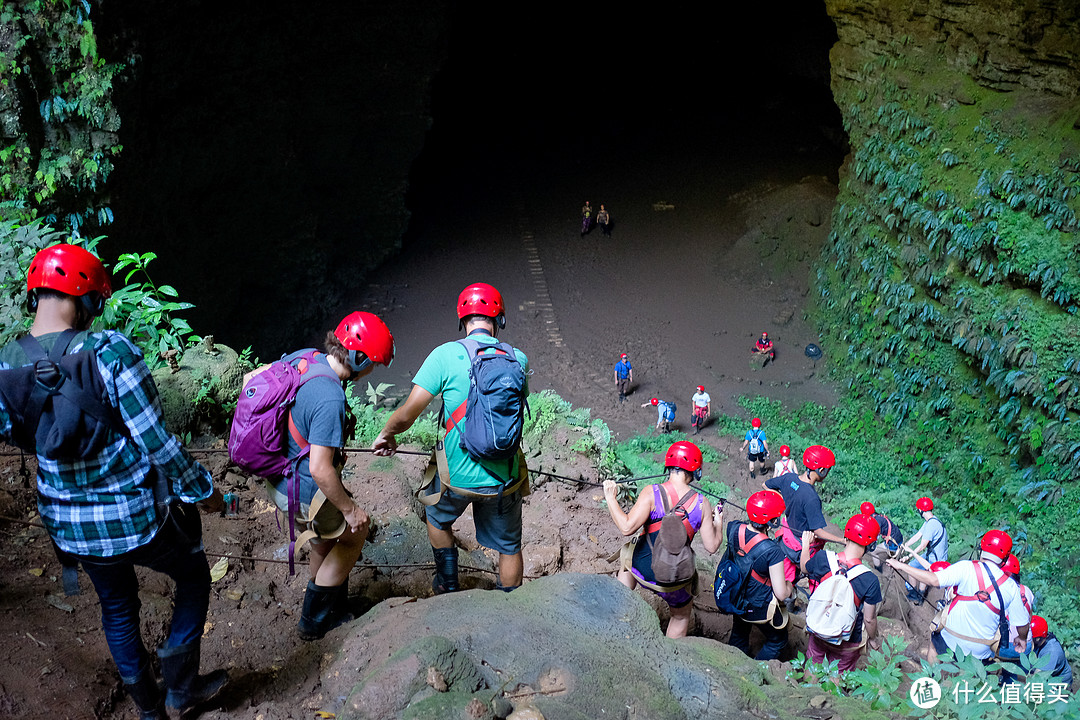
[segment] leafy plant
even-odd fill
[[[157,257],[154,252],[122,254],[113,269],[115,283],[117,273],[125,271],[124,282],[129,284],[113,291],[112,297],[107,301],[103,317],[104,325],[119,330],[148,351],[148,360],[153,365],[161,365],[157,355],[171,349],[181,349],[192,332],[186,320],[176,317],[173,313],[194,307],[191,303],[179,301],[176,289],[170,285],[156,285],[149,276],[147,267]]]

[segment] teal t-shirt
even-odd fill
[[[470,362],[465,349],[459,342],[453,341],[438,346],[431,352],[413,378],[415,384],[434,395],[442,395],[444,411],[444,422],[467,398],[469,387],[469,376]],[[515,477],[518,469],[516,457],[506,461],[484,461],[483,465],[469,456],[461,446],[456,427],[448,435],[444,444],[450,476],[449,485],[462,488],[474,488],[495,487],[500,484],[490,473],[506,480]],[[483,334],[476,334],[471,337],[481,344],[496,344],[499,340]],[[528,374],[528,359],[521,351],[515,349],[518,360]]]

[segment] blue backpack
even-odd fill
[[[465,347],[470,363],[469,375],[470,381],[464,416],[457,424],[460,436],[460,445],[476,461],[506,460],[515,456],[521,444],[525,414],[527,410],[525,369],[517,359],[516,350],[507,343],[483,344],[472,338],[457,340]]]

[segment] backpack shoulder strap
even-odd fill
[[[755,532],[754,537],[747,541],[746,535],[749,530],[747,524],[742,524],[739,529],[739,548],[737,552],[740,556],[748,557],[751,564],[750,569],[750,575],[758,582],[767,586],[771,587],[771,578],[767,576],[763,576],[754,569],[752,565],[754,558],[750,558],[749,553],[763,541],[768,537],[762,533]]]

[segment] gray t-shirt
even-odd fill
[[[943,524],[938,518],[932,517],[925,521],[919,531],[921,537],[929,542],[926,548],[926,558],[930,563],[948,560],[948,536]]]
[[[346,402],[345,393],[340,381],[329,377],[315,377],[302,385],[297,393],[296,400],[291,412],[293,420],[300,434],[309,444],[332,448],[344,447],[344,426],[346,415]],[[298,465],[296,477],[299,482],[299,500],[305,504],[309,503],[318,489],[310,474],[308,459],[306,455]],[[292,458],[300,452],[300,446],[289,433],[289,454]],[[287,355],[284,359],[294,364],[308,349]],[[283,479],[274,484],[280,492],[287,495],[287,484]],[[316,361],[329,366],[326,356],[320,352]]]

